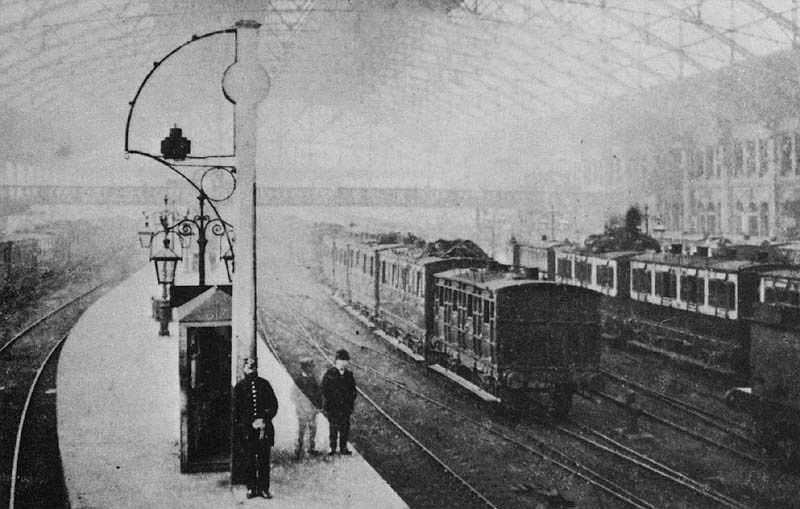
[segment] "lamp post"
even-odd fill
[[[256,258],[255,254],[256,238],[255,218],[256,210],[256,122],[258,106],[269,92],[269,76],[258,60],[258,30],[261,24],[254,21],[240,21],[232,28],[194,37],[154,64],[130,104],[125,134],[125,153],[143,155],[165,165],[177,173],[202,194],[201,188],[176,168],[181,165],[165,160],[181,161],[185,159],[208,159],[212,157],[235,157],[235,166],[220,167],[227,170],[232,178],[235,171],[234,189],[238,180],[242,189],[237,195],[238,211],[236,226],[239,233],[237,241],[237,254],[239,269],[234,275],[232,303],[231,386],[235,385],[242,375],[240,369],[244,358],[256,358]],[[191,145],[176,125],[171,129],[166,144],[162,144],[161,156],[130,147],[131,120],[138,98],[149,79],[164,61],[184,47],[205,38],[225,34],[235,34],[235,61],[226,70],[223,77],[222,89],[225,96],[234,106],[234,155],[189,156]],[[236,448],[232,448],[232,483],[243,482],[236,476],[244,459]],[[208,204],[216,211],[213,198]],[[232,399],[233,416],[236,410]],[[231,248],[231,263],[234,255]]]
[[[196,230],[199,256],[198,263],[198,270],[199,286],[206,286],[206,249],[208,242],[208,233],[220,237],[228,235],[232,230],[232,226],[221,218],[212,218],[205,213],[205,203],[209,198],[201,186],[199,198],[199,213],[193,217],[185,216],[173,224],[169,224],[166,216],[161,216],[161,224],[165,235],[171,232],[176,232],[180,238],[190,238]]]
[[[154,235],[159,232],[150,229],[151,217],[158,215],[159,219],[166,217],[172,217],[174,221],[178,216],[177,211],[168,209],[168,197],[165,193],[164,198],[164,209],[160,211],[154,211],[149,214],[143,211],[142,213],[145,219],[144,229],[139,231],[138,236],[140,247],[150,249]]]
[[[151,255],[150,259],[154,262],[156,272],[157,282],[162,286],[162,295],[160,301],[154,301],[156,318],[160,322],[159,336],[168,336],[169,332],[168,325],[171,319],[171,308],[169,305],[169,288],[174,282],[176,265],[182,258],[173,251],[170,247],[170,240],[165,236],[162,249]]]
[[[229,247],[227,250],[221,257],[225,264],[228,281],[232,283],[235,269],[235,262],[234,255],[231,249]]]

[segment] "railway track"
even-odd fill
[[[423,461],[434,464],[442,469],[447,473],[449,478],[447,484],[439,486],[438,490],[445,490],[447,485],[455,485],[456,490],[452,488],[447,490],[449,497],[455,497],[455,501],[459,502],[457,506],[473,507],[477,501],[483,506],[493,508],[500,507],[493,502],[478,488],[463,477],[450,465],[437,454],[430,449],[405,426],[362,388],[358,386],[357,391],[383,418],[387,422],[415,447],[417,451],[410,451],[405,446],[406,454],[414,454],[418,456],[424,456]],[[317,342],[303,325],[298,320],[297,324],[303,333],[293,331],[284,325],[284,329],[298,336],[302,336],[321,357],[331,366],[333,365],[334,350],[326,349]],[[280,358],[280,352],[278,347],[274,342],[268,341],[269,346],[273,353]],[[259,314],[259,323],[263,331],[266,329]],[[425,495],[425,491],[421,490],[419,495]],[[264,337],[270,337],[266,333]],[[371,432],[375,433],[374,427]]]
[[[484,421],[466,415],[437,400],[410,388],[407,382],[393,379],[371,368],[354,364],[359,370],[367,371],[424,401],[435,406],[439,410],[445,410],[456,418],[458,422],[468,422],[481,432],[492,434],[500,439],[563,469],[572,474],[586,481],[591,485],[617,500],[634,507],[659,507],[658,503],[649,502],[644,498],[633,493],[632,489],[625,488],[572,456],[536,437],[539,430],[522,435],[508,426],[500,426],[495,423],[489,425]],[[588,439],[580,433],[565,427],[542,421],[536,423],[540,426],[548,426],[571,439],[613,455],[616,461],[623,461],[679,486],[692,493],[692,497],[715,503],[722,507],[746,507],[723,494],[713,491],[703,484],[660,463],[618,443],[594,431],[595,439]],[[283,323],[280,327],[307,341],[313,341],[312,336],[299,320],[296,311],[292,313],[302,333]],[[376,353],[386,358],[386,353],[359,344],[363,351]],[[324,326],[319,327],[324,331],[346,340],[343,335],[337,333]],[[323,356],[331,356],[333,349],[319,350]],[[397,363],[397,356],[389,355],[393,361]],[[588,428],[583,427],[581,433],[589,433]],[[317,323],[305,317],[306,322]],[[349,339],[350,344],[357,343]]]
[[[59,490],[57,485],[63,486],[55,425],[55,397],[54,382],[58,354],[68,336],[68,332],[83,312],[97,296],[98,292],[118,281],[121,275],[104,281],[73,297],[25,327],[0,347],[0,413],[3,417],[0,423],[0,500],[8,501],[8,507],[62,507],[66,502],[65,492]]]

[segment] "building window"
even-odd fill
[[[704,167],[705,167],[707,179],[713,177],[714,167],[714,156],[715,152],[713,147],[706,147],[705,152],[705,157],[706,159]]]
[[[735,206],[735,214],[733,218],[733,227],[734,233],[738,234],[742,234],[742,227],[744,220],[744,210],[743,206],[741,202],[737,202]]]
[[[703,149],[699,149],[694,152],[693,157],[693,161],[695,168],[695,177],[702,177],[705,172],[704,163],[705,165],[705,154]]]
[[[780,166],[780,173],[782,176],[789,175],[792,171],[792,140],[790,135],[786,134],[783,134],[778,137],[778,142],[776,148]]]
[[[769,217],[769,205],[765,202],[760,203],[760,209],[759,213],[761,229],[760,227],[760,234],[764,236],[770,236]]]
[[[738,177],[742,174],[743,166],[743,145],[741,140],[733,140],[733,175]]]
[[[769,170],[768,139],[758,139],[758,160],[759,176],[764,176]]]
[[[751,140],[746,140],[744,144],[744,148],[745,168],[747,176],[753,176],[756,172],[756,156],[755,141]]]
[[[747,227],[748,229],[747,234],[755,236],[759,234],[759,225],[758,208],[754,203],[750,203],[748,207],[747,222]]]

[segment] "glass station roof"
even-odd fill
[[[758,56],[797,49],[797,0],[255,0],[222,1],[200,0],[1,0],[0,13],[0,109],[6,113],[0,124],[0,149],[14,150],[13,131],[42,129],[43,136],[63,141],[57,149],[101,165],[110,154],[121,159],[127,105],[154,63],[195,35],[231,27],[240,18],[262,22],[262,63],[270,74],[272,89],[262,112],[260,135],[272,152],[267,164],[277,168],[297,167],[316,168],[316,177],[298,181],[296,174],[276,183],[313,183],[326,168],[337,168],[344,181],[369,185],[393,180],[391,175],[415,173],[424,180],[432,167],[452,176],[486,147],[492,147],[491,162],[502,161],[502,155],[527,142],[521,132],[532,125],[599,102],[729,66],[761,66]],[[140,100],[155,104],[214,110],[189,137],[227,144],[224,100],[219,107],[201,90],[219,91],[220,73],[231,55],[232,37],[172,56],[172,66]],[[167,135],[168,124],[143,135],[145,145]],[[178,116],[170,123],[192,123]]]

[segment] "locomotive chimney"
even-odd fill
[[[520,267],[520,246],[513,234],[509,242],[512,250],[512,264],[513,270],[518,271]]]

